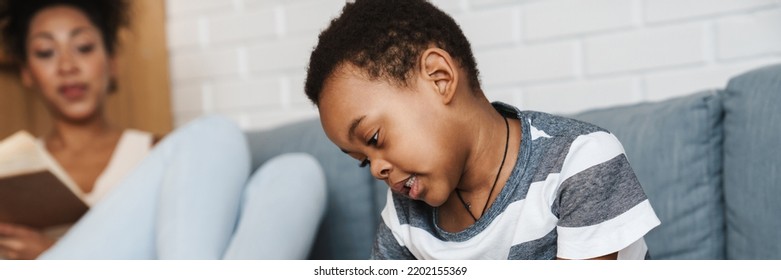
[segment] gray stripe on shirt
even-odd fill
[[[624,154],[620,154],[612,159],[589,168],[578,173],[562,182],[552,212],[559,217],[559,226],[572,227],[581,227],[595,225],[614,218],[647,199]]]

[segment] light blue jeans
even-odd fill
[[[268,161],[249,177],[250,155],[245,136],[233,122],[221,117],[210,116],[198,119],[168,135],[132,173],[108,195],[94,206],[66,235],[39,258],[45,259],[306,259],[325,210],[326,197],[325,178],[320,166],[314,158],[305,154],[283,154]]]

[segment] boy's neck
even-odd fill
[[[503,116],[498,112],[485,97],[474,97],[480,101],[472,103],[476,105],[465,115],[472,133],[470,152],[465,163],[465,169],[457,188],[464,193],[475,192],[490,188],[493,183],[500,164],[504,155],[507,133],[508,133]],[[504,164],[507,165],[509,159],[506,159]]]
[[[466,221],[463,225],[468,226],[474,222],[472,217],[468,215],[462,202],[457,196],[456,191],[460,192],[465,202],[469,204],[472,214],[478,218],[487,210],[501,191],[515,166],[520,145],[520,122],[513,118],[507,118],[507,125],[504,118],[482,94],[464,95],[476,99],[462,103],[464,112],[462,120],[469,132],[461,135],[471,135],[469,150],[464,166],[464,170],[455,191],[449,197],[442,210],[456,213]],[[504,157],[504,162],[501,169],[501,173],[497,176]]]
[[[467,158],[458,184],[445,203],[439,207],[438,224],[443,230],[451,232],[459,232],[472,225],[484,215],[494,202],[512,173],[517,160],[521,140],[520,121],[514,118],[507,118],[507,124],[504,118],[482,94],[467,95],[461,95],[476,99],[462,102],[459,114],[459,125],[464,129],[462,135],[470,135]],[[497,178],[497,174],[504,157],[504,163]],[[460,191],[461,198],[457,197]]]

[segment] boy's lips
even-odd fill
[[[414,173],[404,180],[398,182],[392,185],[391,186],[392,191],[414,199],[419,199],[420,191],[418,183],[417,177]]]

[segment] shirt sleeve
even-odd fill
[[[616,252],[622,255],[621,250],[635,248],[631,246],[641,240],[645,234],[660,223],[631,167],[620,143],[612,134],[603,131],[580,136],[572,142],[561,171],[561,182],[554,206],[554,212],[559,219],[557,226],[557,257],[576,259],[592,258]]]
[[[416,259],[407,248],[398,243],[387,225],[384,222],[380,224],[375,240],[371,256],[371,260],[412,260]]]

